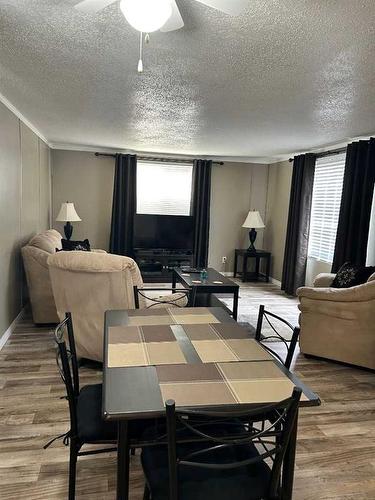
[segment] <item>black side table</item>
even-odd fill
[[[238,274],[242,274],[242,282],[251,281],[258,281],[263,280],[269,282],[270,271],[271,257],[271,253],[261,250],[257,250],[254,252],[249,251],[246,249],[235,249],[234,272],[234,278]],[[255,272],[249,273],[247,270],[247,265],[248,259],[252,258],[256,259],[255,260]],[[261,259],[266,259],[266,269],[265,274],[260,272],[260,263]],[[238,256],[242,257],[242,272],[240,273],[237,272],[238,262]]]

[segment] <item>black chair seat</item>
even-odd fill
[[[78,437],[81,442],[85,443],[117,441],[117,422],[105,421],[102,417],[102,384],[95,384],[82,387],[79,394],[77,404],[77,417]],[[151,441],[157,434],[157,429],[160,427],[158,421],[151,419],[146,419],[142,420],[132,421],[129,424],[130,441],[136,443],[143,440],[143,436],[147,435]],[[162,428],[165,429],[165,423]]]
[[[220,469],[211,469],[186,466],[179,466],[179,500],[206,500],[211,497],[217,500],[254,500],[266,497],[271,473],[270,468],[263,462],[252,465],[224,470]],[[168,450],[166,445],[162,445],[143,449],[141,457],[143,469],[154,500],[165,500],[169,498]],[[235,461],[240,461],[257,456],[258,452],[253,444],[244,446],[231,446],[211,452],[209,455],[204,455],[206,462],[212,461],[217,464],[231,463]],[[188,453],[205,447],[205,443],[186,443],[177,446],[177,453],[181,458]]]

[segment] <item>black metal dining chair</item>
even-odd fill
[[[190,294],[191,296],[191,290],[187,289],[167,288],[155,288],[151,287],[143,288],[139,288],[138,286],[134,286],[133,288],[135,308],[138,309],[140,308],[140,304],[139,297],[141,297],[147,301],[150,301],[146,308],[148,309],[162,305],[169,305],[172,307],[185,307],[186,305],[190,305],[191,301]],[[155,291],[162,292],[167,292],[169,291],[173,293],[169,295],[157,296],[153,295]],[[153,294],[149,295],[150,291]]]
[[[259,310],[255,338],[259,342],[288,369],[290,368],[299,336],[301,328],[292,326],[287,320],[265,309],[265,305],[260,305]],[[270,340],[282,342],[286,350],[286,355],[284,360],[275,350],[271,348],[268,341]],[[270,319],[272,318],[286,326],[292,333],[290,341],[285,339],[281,333],[277,329],[276,324]],[[273,332],[270,334],[265,334],[263,329],[264,319]]]
[[[71,314],[66,312],[66,318],[55,328],[55,339],[57,346],[56,359],[59,372],[66,388],[70,417],[70,429],[64,434],[53,439],[45,445],[44,449],[48,448],[55,440],[62,438],[65,445],[70,447],[69,472],[69,491],[68,496],[69,500],[74,500],[75,496],[77,457],[114,451],[118,448],[108,446],[104,448],[92,449],[85,451],[80,450],[85,444],[104,445],[109,445],[117,443],[117,423],[104,421],[102,417],[102,384],[87,385],[80,388],[78,364],[76,353],[72,320]],[[141,444],[143,435],[146,431],[151,438],[151,429],[157,435],[158,420],[140,420],[131,422],[129,429],[130,435],[130,448],[133,449]]]
[[[146,481],[144,500],[206,500],[210,498],[217,500],[251,500],[270,499],[275,500],[283,498],[284,488],[282,477],[282,468],[288,445],[296,437],[293,431],[296,422],[301,390],[296,387],[290,397],[276,404],[265,404],[239,411],[216,411],[176,410],[174,401],[166,401],[168,445],[142,449],[141,459]],[[190,442],[181,442],[181,429],[185,429],[190,438]],[[192,442],[192,434],[198,441]],[[219,421],[218,427],[212,424]]]

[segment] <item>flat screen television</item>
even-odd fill
[[[154,215],[135,215],[134,228],[134,240],[133,244],[135,249],[156,249],[179,250],[193,250],[194,218],[190,216]]]

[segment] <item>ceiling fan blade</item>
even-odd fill
[[[246,8],[249,4],[249,0],[195,0],[203,4],[216,9],[232,16],[236,16],[242,13]]]
[[[170,17],[160,30],[160,31],[165,32],[167,32],[177,30],[183,27],[184,26],[184,22],[181,15],[175,0],[171,0],[172,12],[172,13]]]
[[[87,13],[96,13],[103,9],[109,5],[115,2],[117,0],[83,0],[75,5],[74,8],[82,12]]]

